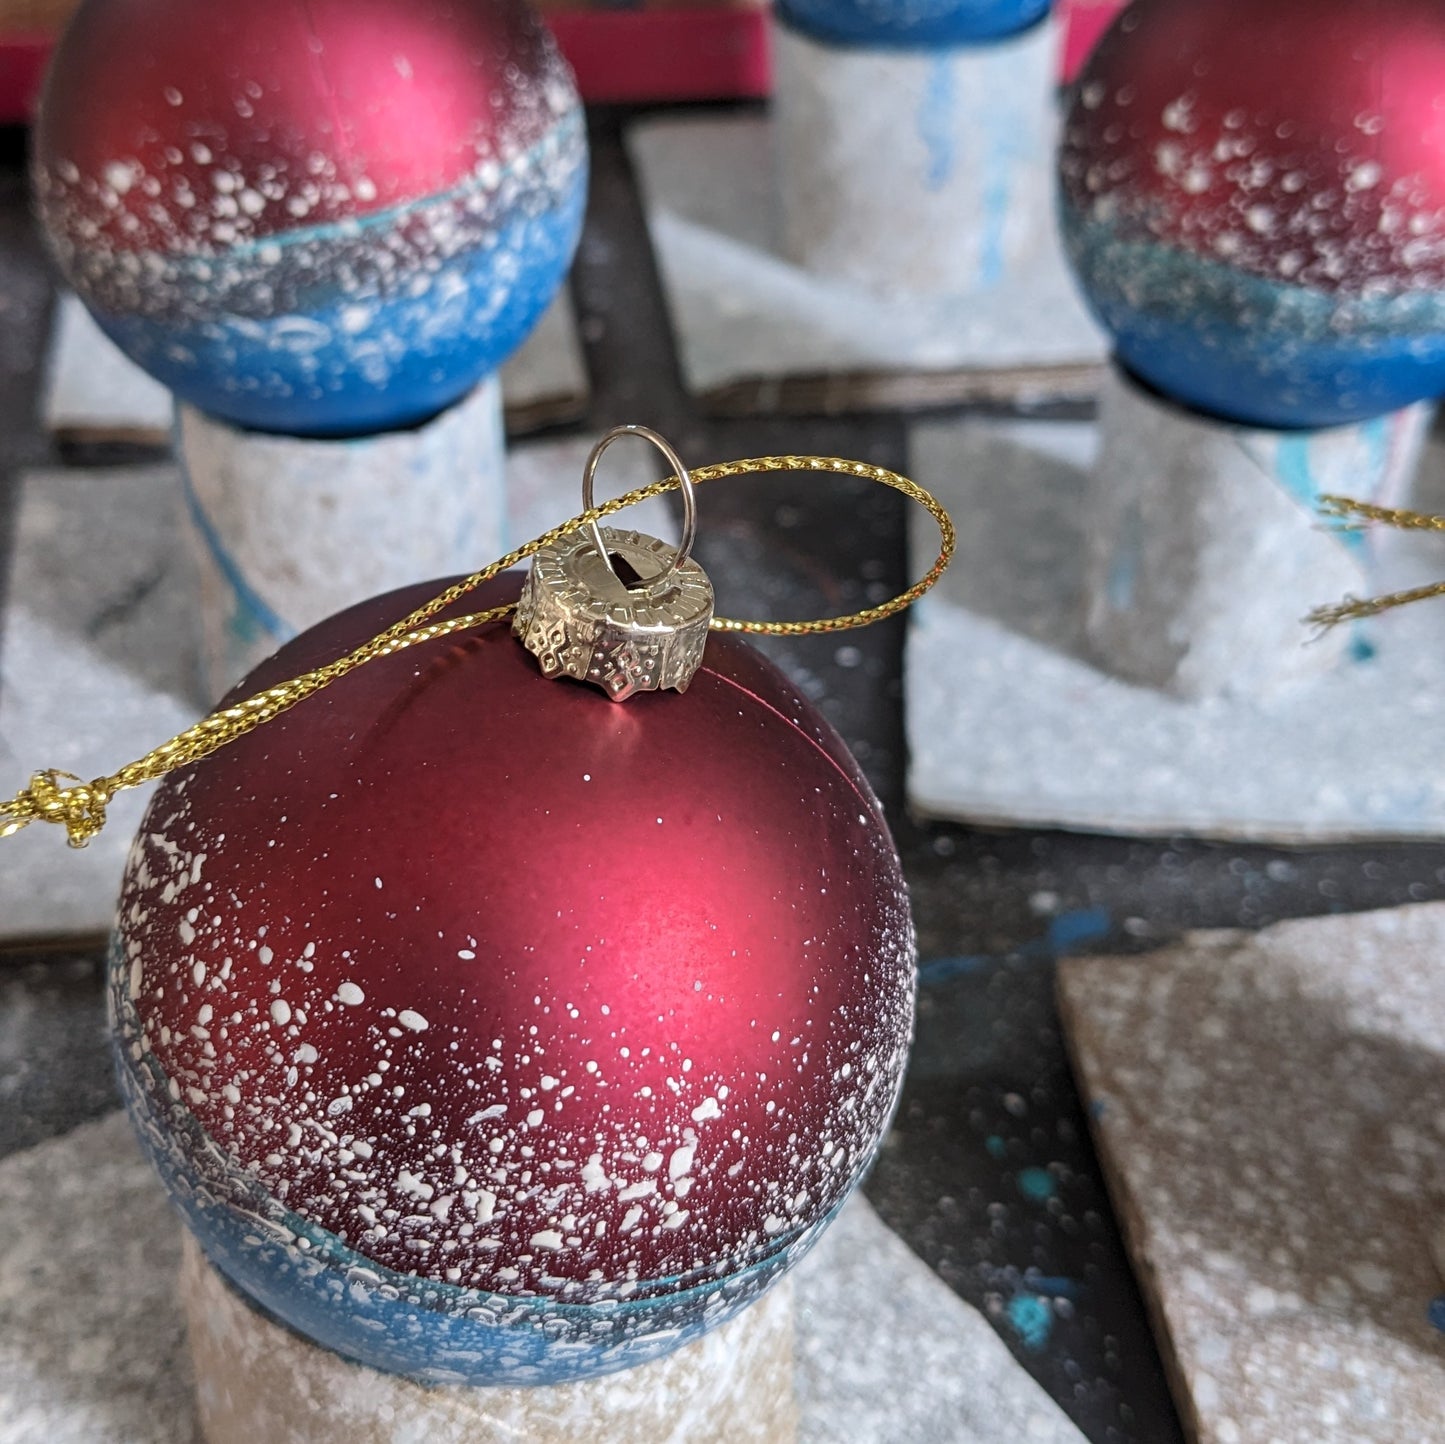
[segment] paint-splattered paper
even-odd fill
[[[1138,1274],[1163,1326],[1182,1412],[1197,1444],[1309,1441],[1313,1444],[1388,1444],[1439,1438],[1445,1392],[1445,1333],[1431,1321],[1445,1288],[1431,1251],[1445,1221],[1445,905],[1433,905],[1279,924],[1261,933],[1201,932],[1148,957],[1066,959],[1060,965],[1060,996],[1072,1049]]]

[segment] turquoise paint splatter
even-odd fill
[[[1005,252],[1004,243],[1013,179],[1030,163],[1019,147],[1022,129],[1008,111],[988,119],[985,126],[986,140],[982,195],[982,223],[977,289],[989,289],[998,284],[1005,272]]]
[[[1055,1179],[1045,1168],[1029,1167],[1020,1171],[1016,1178],[1016,1184],[1023,1196],[1033,1202],[1043,1202],[1054,1196],[1056,1189]]]
[[[1108,934],[1111,926],[1111,915],[1106,908],[1074,909],[1060,914],[1050,922],[1046,945],[1050,952],[1061,953],[1081,944],[1093,941]]]
[[[1126,512],[1113,550],[1107,582],[1108,603],[1116,611],[1128,610],[1132,601],[1143,553],[1143,525],[1138,506],[1131,506]]]
[[[1388,465],[1391,442],[1391,417],[1383,414],[1362,424],[1359,429],[1360,435],[1368,450],[1367,474],[1377,477],[1383,476]],[[1350,659],[1357,664],[1373,660],[1378,650],[1369,638],[1367,624],[1357,621],[1352,625],[1349,652]],[[1345,533],[1346,540],[1362,551],[1368,546],[1366,534],[1362,531],[1358,533]]]
[[[993,1159],[1000,1160],[1006,1156],[1006,1143],[999,1135],[991,1135],[985,1142],[986,1150]]]
[[[243,649],[247,649],[271,635],[262,625],[253,611],[248,610],[242,597],[233,592],[231,609],[226,618],[225,624],[228,636]]]
[[[917,117],[917,131],[927,153],[925,184],[930,191],[939,191],[950,178],[956,158],[954,139],[953,114],[956,100],[953,69],[946,54],[937,54],[931,62]]]
[[[1075,1299],[1079,1294],[1079,1286],[1075,1281],[1063,1276],[1049,1276],[1036,1274],[1029,1270],[1026,1282],[1027,1286],[1040,1294],[1055,1298]]]
[[[1008,1302],[1007,1313],[1010,1322],[1018,1334],[1025,1348],[1032,1352],[1041,1351],[1047,1343],[1053,1327],[1053,1311],[1045,1300],[1032,1295],[1020,1295]]]
[[[972,955],[936,959],[920,964],[918,968],[919,979],[922,983],[929,984],[944,982],[956,977],[976,972],[995,961],[987,955]]]
[[[263,635],[282,643],[297,635],[296,629],[274,612],[254,589],[229,551],[195,491],[187,467],[180,467],[183,499],[202,540],[233,594],[233,609],[228,621],[228,628],[237,639],[246,644]]]
[[[1308,432],[1281,437],[1276,454],[1276,475],[1294,500],[1310,512],[1317,512],[1322,491],[1314,476],[1310,462],[1310,436]],[[1368,453],[1367,474],[1381,476],[1387,461],[1390,441],[1390,417],[1378,417],[1359,425],[1359,433]],[[1376,649],[1360,623],[1352,625],[1348,655],[1354,663],[1368,662],[1376,656]],[[1364,531],[1337,530],[1331,534],[1346,550],[1359,556],[1365,550],[1367,543]]]
[[[1113,925],[1109,910],[1102,908],[1084,908],[1062,912],[1050,921],[1046,936],[1023,944],[1012,956],[1025,959],[1048,959],[1108,935]],[[990,955],[963,955],[929,960],[918,965],[919,982],[925,986],[935,985],[994,966],[998,960]]]
[[[1392,416],[1380,415],[1365,422],[1358,428],[1361,438],[1368,450],[1367,474],[1378,477],[1384,475],[1389,459]]]
[[[1277,477],[1293,500],[1311,514],[1317,513],[1323,490],[1313,472],[1310,454],[1312,439],[1310,431],[1281,435],[1276,453],[1275,469]],[[1361,426],[1361,435],[1371,454],[1371,474],[1379,475],[1384,455],[1383,448],[1388,446],[1388,418],[1378,418]],[[1348,551],[1359,551],[1366,545],[1364,532],[1339,530],[1331,533]]]
[[[1310,458],[1311,435],[1307,432],[1280,436],[1276,456],[1276,474],[1290,496],[1305,509],[1312,512],[1317,506],[1320,490],[1314,478]]]

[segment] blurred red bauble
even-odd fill
[[[1116,337],[1121,358],[1160,389],[1202,409],[1281,426],[1319,426],[1361,419],[1445,391],[1445,9],[1426,0],[1136,0],[1113,24],[1084,66],[1066,122],[1060,160],[1063,222],[1070,253],[1092,302]]]
[[[248,427],[305,434],[375,430],[416,421],[454,400],[519,345],[558,286],[575,248],[585,187],[586,151],[580,105],[571,76],[545,27],[523,0],[84,0],[62,36],[44,87],[36,135],[34,179],[42,219],[65,275],[119,346],[185,399]]]
[[[188,239],[201,243],[257,240],[307,224],[347,223],[466,181],[484,156],[498,160],[540,139],[555,119],[539,79],[571,89],[546,32],[524,3],[420,0],[249,0],[237,6],[207,0],[86,0],[68,29],[53,65],[39,139],[41,164],[79,172],[67,194],[82,234],[105,236],[116,248],[166,250]],[[217,195],[232,195],[235,207],[213,208]],[[227,174],[257,190],[225,185]]]
[[[286,1213],[292,1233],[314,1229],[307,1267],[336,1239],[365,1266],[489,1297],[631,1307],[645,1330],[645,1301],[687,1296],[680,1336],[726,1315],[707,1304],[710,1289],[797,1255],[856,1183],[881,1137],[901,1080],[913,1014],[913,935],[899,863],[875,799],[840,739],[780,673],[745,643],[715,635],[686,695],[652,692],[618,705],[584,684],[546,680],[504,623],[369,664],[161,787],[135,844],[122,900],[115,961],[124,1068],[143,1127],[182,1134],[179,1195],[217,1165]],[[427,587],[352,609],[293,642],[244,684],[248,693],[341,654],[430,594]],[[191,1209],[187,1217],[224,1270],[284,1318],[315,1332],[288,1304],[290,1282],[269,1290],[211,1214]],[[368,1356],[341,1325],[324,1343],[382,1366],[412,1371],[381,1339]],[[513,576],[467,606],[516,596]],[[595,1313],[589,1329],[626,1315]]]

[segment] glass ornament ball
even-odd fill
[[[561,283],[579,236],[587,167],[583,117],[572,78],[547,31],[521,0],[253,0],[231,5],[191,0],[85,0],[60,40],[43,90],[31,169],[40,218],[60,268],[105,331],[129,356],[188,403],[246,428],[311,436],[370,433],[417,423],[458,399],[524,340]]]
[[[619,704],[584,683],[546,679],[504,622],[371,662],[158,788],[129,857],[109,973],[122,1090],[143,1142],[206,1255],[245,1296],[310,1339],[375,1368],[435,1381],[536,1384],[600,1374],[665,1354],[740,1310],[808,1249],[862,1176],[895,1108],[913,1021],[915,940],[899,861],[874,795],[838,736],[796,689],[745,641],[714,635],[687,693],[646,693]],[[344,653],[432,594],[428,586],[353,608],[294,640],[237,691],[254,692]],[[463,603],[470,610],[517,597],[515,573]]]
[[[1081,72],[1067,113],[1060,155],[1061,214],[1068,253],[1092,307],[1115,338],[1118,359],[1153,386],[1191,407],[1245,423],[1284,428],[1331,426],[1364,420],[1445,391],[1445,108],[1445,9],[1430,0],[1228,0],[1138,0],[1115,21]]]

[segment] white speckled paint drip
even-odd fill
[[[1057,125],[1054,91],[1057,28],[1046,21],[1018,37],[994,44],[915,51],[843,47],[816,42],[780,23],[774,24],[774,110],[784,254],[813,273],[888,293],[985,292],[1036,265],[1052,231],[1053,143]]]
[[[1278,924],[1260,933],[1199,932],[1150,957],[1066,959],[1059,970],[1062,1011],[1130,1247],[1174,1360],[1179,1404],[1196,1444],[1389,1444],[1440,1439],[1445,1383],[1445,1335],[1429,1323],[1429,1304],[1442,1290],[1429,1253],[1431,1236],[1445,1214],[1445,906],[1438,904]]]
[[[1367,538],[1331,534],[1319,515],[1319,497],[1330,492],[1390,506],[1408,497],[1432,410],[1423,404],[1374,420],[1326,430],[1287,432],[1247,427],[1200,415],[1158,399],[1112,367],[1101,398],[1101,450],[1084,502],[1086,636],[1096,662],[1119,677],[1193,699],[1224,695],[1262,695],[1331,670],[1361,641],[1350,628],[1338,628],[1312,643],[1302,620],[1312,608],[1349,595],[1372,593]]]
[[[216,697],[298,631],[367,597],[422,579],[472,571],[500,553],[505,523],[504,441],[499,384],[493,374],[457,405],[418,429],[344,440],[299,439],[241,431],[185,405],[180,407],[178,427],[187,523],[200,569],[204,680],[208,696]]]
[[[786,1280],[738,1318],[662,1360],[593,1380],[542,1388],[429,1386],[348,1362],[277,1326],[252,1309],[224,1282],[186,1235],[181,1278],[202,1427],[208,1444],[243,1444],[294,1439],[317,1444],[494,1444],[522,1440],[530,1444],[568,1444],[583,1439],[615,1444],[791,1444],[797,1433],[793,1383],[793,1286]]]

